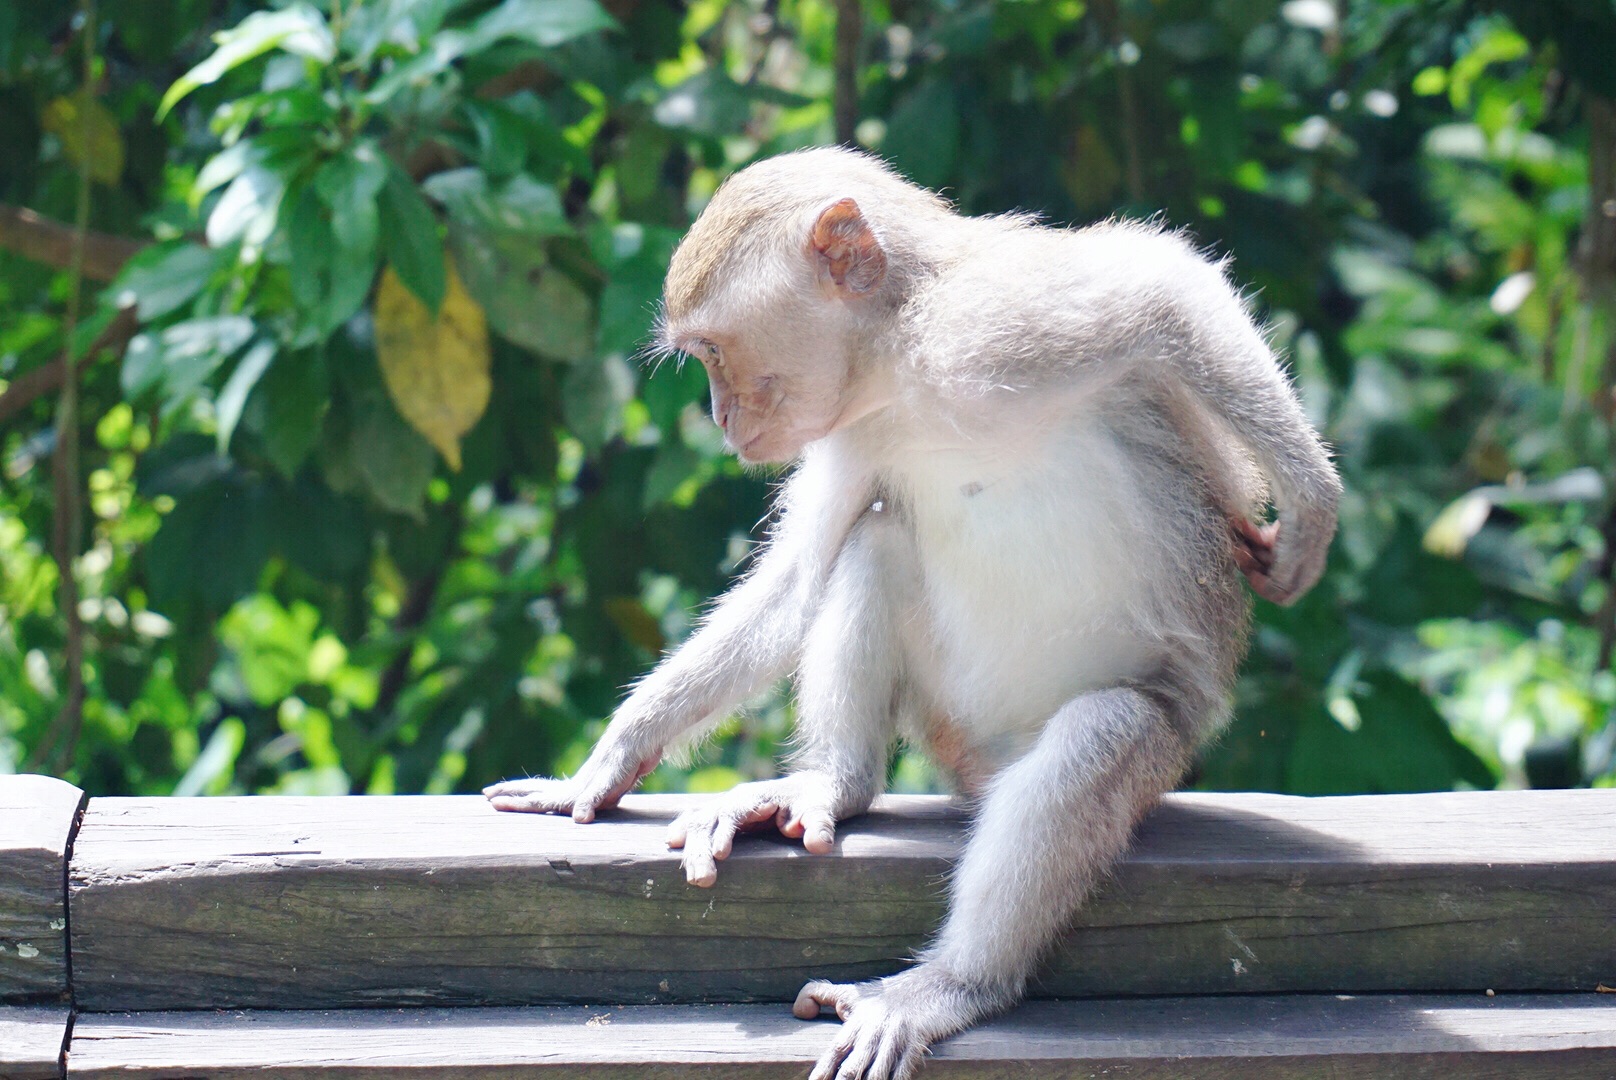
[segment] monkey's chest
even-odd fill
[[[921,586],[906,642],[910,665],[930,699],[993,753],[1011,754],[1074,695],[1136,675],[1148,662],[1140,613],[1152,576],[1161,572],[1134,483],[1116,446],[1098,433],[1067,435],[1006,470],[987,457],[957,451],[934,453],[909,464],[904,479]]]

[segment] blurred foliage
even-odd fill
[[[343,0],[262,7],[239,0],[95,0],[90,84],[77,62],[87,27],[63,4],[0,0],[0,203],[71,222],[81,168],[91,184],[90,244],[132,237],[143,246],[110,284],[76,280],[65,259],[18,243],[13,214],[0,238],[0,771],[45,767],[100,793],[449,791],[577,765],[626,685],[678,639],[745,556],[770,488],[723,456],[697,365],[651,372],[637,363],[672,246],[723,176],[758,157],[832,139],[835,7],[829,0]],[[1610,439],[1616,296],[1585,233],[1611,169],[1616,16],[1603,0],[1151,0],[883,0],[864,5],[856,138],[974,214],[1032,208],[1056,223],[1155,213],[1226,255],[1285,350],[1310,411],[1338,448],[1349,494],[1326,581],[1293,610],[1263,605],[1233,729],[1205,758],[1200,784],[1309,793],[1604,782],[1616,779]],[[80,446],[84,529],[72,538],[84,645],[82,721],[71,705],[52,531],[61,508],[49,474],[62,439]],[[773,771],[791,707],[774,697],[728,725],[733,737],[691,768],[661,767],[648,786],[710,790]],[[81,356],[79,424],[58,433],[54,395],[36,387],[67,350]],[[897,787],[932,787],[925,762],[905,753],[893,764]],[[87,305],[70,342],[66,301],[82,283]]]

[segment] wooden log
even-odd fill
[[[116,1009],[789,1000],[807,978],[855,979],[895,971],[922,942],[944,912],[943,880],[960,844],[961,817],[940,799],[897,796],[840,831],[837,856],[809,856],[779,837],[742,839],[711,890],[691,888],[664,842],[666,822],[696,797],[642,796],[588,827],[555,817],[497,814],[477,798],[92,799],[70,868],[75,991],[82,1009]],[[1576,791],[1305,799],[1266,795],[1183,794],[1168,800],[1059,949],[1034,996],[1316,991],[1585,990],[1616,979],[1616,792]]]
[[[1240,996],[1033,1003],[938,1045],[921,1074],[924,1079],[1011,1077],[1246,1080],[1448,1077],[1608,1080],[1616,1069],[1616,1008],[1590,995],[1427,997]],[[104,1080],[133,1075],[149,1080],[205,1076],[215,1080],[358,1080],[556,1076],[621,1080],[799,1080],[835,1036],[832,1024],[794,1021],[783,1004],[604,1008],[434,1009],[387,1011],[90,1014],[78,1019],[69,1060],[69,1080]]]
[[[28,1006],[0,1005],[0,1080],[55,1080],[63,1075],[62,1058],[69,1026],[70,1010],[64,1005],[40,1005]]]
[[[32,775],[0,775],[0,1003],[65,999],[68,990],[65,879],[67,853],[83,794],[78,788],[51,777]]]

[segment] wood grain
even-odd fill
[[[0,1080],[55,1080],[62,1075],[61,1059],[69,1022],[69,1009],[63,1005],[38,1005],[34,1006],[0,1006]]]
[[[1616,1008],[1592,994],[1503,997],[1206,997],[1033,1003],[938,1045],[921,1078],[1117,1078],[1132,1080],[1227,1080],[1435,1078],[1606,1080],[1616,1072]],[[74,1080],[105,1080],[132,1075],[152,1080],[206,1076],[213,1080],[371,1080],[395,1077],[564,1077],[753,1080],[798,1080],[835,1035],[832,1024],[794,1021],[783,1004],[604,1008],[436,1009],[386,1011],[101,1014],[81,1017],[75,1029],[68,1076]]]
[[[857,979],[898,970],[942,916],[945,874],[959,847],[962,819],[940,799],[895,797],[842,829],[835,856],[813,857],[777,837],[743,839],[712,890],[690,888],[663,841],[666,822],[693,797],[645,796],[589,827],[554,817],[496,814],[478,797],[398,798],[94,799],[88,806],[70,870],[75,989],[81,1008],[124,1009],[789,1000],[807,978]],[[1616,792],[1576,791],[1301,799],[1273,795],[1175,795],[1146,823],[1134,848],[1062,944],[1035,996],[1315,991],[1586,990],[1616,977]]]
[[[50,777],[31,775],[0,775],[0,1003],[65,999],[67,988],[65,873],[67,852],[83,793],[72,785]]]

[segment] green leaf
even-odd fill
[[[680,418],[686,406],[692,403],[704,403],[709,389],[708,380],[700,363],[670,359],[661,363],[643,379],[640,394],[652,421],[667,436],[678,431]]]
[[[335,44],[323,15],[307,4],[296,3],[282,10],[252,13],[234,28],[215,35],[216,51],[177,80],[164,95],[156,115],[160,122],[176,103],[200,86],[211,84],[240,65],[275,48],[327,64],[335,57]]]
[[[264,149],[252,139],[244,139],[227,147],[211,157],[202,167],[191,187],[190,196],[193,206],[199,204],[202,198],[215,189],[235,179],[251,165],[261,162],[264,156]]]
[[[248,165],[227,187],[209,217],[205,232],[208,243],[216,248],[238,240],[249,246],[261,246],[273,232],[286,190],[286,179],[280,172],[258,164]]]
[[[152,601],[157,610],[174,611],[196,600],[207,610],[220,611],[255,589],[269,551],[270,522],[267,490],[261,485],[226,478],[198,488],[179,498],[146,549],[146,561]]]
[[[378,266],[376,203],[355,196],[352,186],[335,189],[334,194],[349,201],[342,209],[326,205],[316,193],[317,182],[301,192],[287,226],[292,293],[315,338],[323,338],[356,313],[369,293]]]
[[[1498,780],[1480,758],[1456,740],[1428,697],[1418,688],[1392,672],[1378,671],[1363,675],[1352,696],[1358,726],[1352,731],[1323,711],[1304,715],[1296,735],[1287,782],[1288,790],[1301,794],[1387,793],[1450,790],[1461,782],[1473,787],[1492,788]]]
[[[195,319],[173,325],[156,334],[144,332],[132,339],[125,352],[121,384],[127,396],[136,399],[160,390],[166,405],[172,405],[191,396],[227,359],[244,346],[255,330],[252,320],[245,316],[234,315]]]
[[[139,253],[126,264],[110,290],[116,305],[122,308],[135,303],[139,320],[144,323],[175,311],[195,298],[208,284],[225,263],[225,252],[191,243],[154,245]]]
[[[490,327],[507,340],[544,355],[567,361],[582,360],[592,355],[594,344],[593,304],[588,294],[559,269],[549,267],[542,247],[520,238],[494,236],[458,225],[451,229],[450,243],[467,290],[484,307]]]
[[[439,239],[436,218],[407,175],[395,164],[389,162],[387,180],[380,192],[379,214],[383,253],[404,284],[435,314],[442,302],[447,287],[443,247]]]
[[[260,706],[271,706],[290,695],[309,679],[310,655],[320,620],[319,611],[305,602],[294,602],[290,611],[269,594],[255,594],[235,604],[217,623],[217,634],[220,642],[231,654],[242,687],[253,702]]]
[[[759,103],[795,107],[810,104],[812,99],[762,85],[741,85],[717,68],[710,68],[686,80],[668,91],[653,109],[653,118],[664,127],[717,137],[730,136],[743,128],[751,118],[754,105]]]
[[[248,397],[276,356],[277,348],[275,340],[261,337],[243,356],[221,390],[215,402],[218,448],[220,453],[226,453]]]
[[[599,362],[576,364],[568,374],[562,387],[562,403],[568,429],[593,453],[622,430],[623,406],[634,396],[634,375],[626,360],[614,354],[603,357]]]
[[[378,51],[388,46],[400,48],[412,53],[419,51],[431,36],[437,32],[448,14],[461,0],[371,0],[351,8],[342,30],[343,43],[352,54],[357,65],[368,66]]]
[[[478,161],[489,175],[500,177],[510,176],[523,168],[528,152],[526,136],[530,123],[527,119],[498,102],[468,101],[462,107],[476,134],[478,149]]]
[[[636,259],[619,266],[602,292],[600,307],[599,349],[603,353],[632,354],[646,341],[653,323],[665,271],[651,259]]]
[[[464,56],[480,52],[505,39],[517,39],[547,48],[560,45],[594,31],[618,28],[616,23],[595,0],[506,0],[463,31],[451,29],[435,33],[416,56],[392,68],[364,96],[372,106],[384,103],[407,86],[424,84]]]
[[[434,472],[437,455],[432,446],[402,419],[390,400],[373,399],[362,403],[353,431],[349,451],[352,461],[373,499],[383,509],[419,517],[427,486]]]
[[[544,47],[553,47],[590,33],[618,28],[617,23],[596,0],[505,0],[473,24],[466,52],[476,51],[504,38],[513,38]]]
[[[953,179],[961,142],[961,129],[959,103],[952,83],[945,78],[931,77],[922,82],[899,101],[890,118],[881,151],[898,169],[923,186],[939,187]]]
[[[300,478],[297,483],[278,489],[275,502],[273,548],[287,560],[325,581],[342,582],[365,569],[370,552],[370,527],[359,502],[339,496],[310,472]]]
[[[704,461],[700,454],[680,441],[676,433],[665,436],[658,448],[655,460],[646,475],[641,506],[648,512],[670,498],[682,485],[702,468]]]
[[[388,179],[387,158],[372,140],[361,140],[325,164],[315,176],[314,187],[323,203],[331,209],[333,233],[338,243],[352,250],[367,250],[376,244],[379,217],[375,201]]]
[[[319,350],[307,350],[280,357],[262,377],[248,400],[244,421],[257,435],[266,457],[281,474],[289,478],[295,475],[317,441],[330,401],[330,382],[324,357]]]
[[[224,794],[229,789],[236,761],[245,745],[246,727],[241,719],[231,716],[220,721],[202,751],[174,787],[172,795],[176,797],[187,797]]]
[[[554,187],[538,182],[528,175],[519,173],[498,184],[491,185],[485,172],[479,168],[469,167],[437,173],[421,184],[426,194],[443,204],[455,220],[485,230],[539,237],[571,233],[559,196]]]

